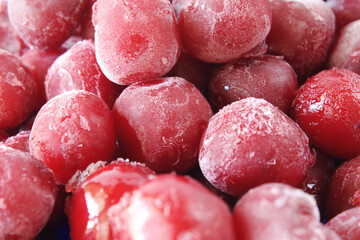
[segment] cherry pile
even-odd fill
[[[0,0],[0,239],[8,240],[57,239],[127,239],[286,240],[290,239],[354,240],[360,237],[360,0],[355,0],[50,0]]]

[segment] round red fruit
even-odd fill
[[[299,89],[292,105],[291,115],[294,119],[306,133],[313,144],[325,153],[337,158],[346,159],[350,159],[360,154],[360,75],[348,70],[335,68],[323,71],[313,76],[307,80],[303,86]]]
[[[287,183],[293,186],[300,186],[305,178],[308,170],[315,160],[315,156],[311,153],[308,142],[308,138],[296,123],[276,107],[264,100],[253,98],[247,98],[235,102],[223,108],[211,118],[202,139],[200,146],[199,161],[200,167],[205,177],[216,187],[224,192],[228,193],[235,196],[240,196],[251,188],[263,183],[270,182],[280,182]]]

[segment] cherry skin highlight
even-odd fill
[[[313,76],[306,81],[304,85],[299,89],[292,105],[291,116],[307,134],[312,143],[323,152],[331,156],[345,160],[352,158],[360,154],[360,100],[358,96],[360,89],[360,75],[348,70],[334,68],[330,70],[325,70]]]
[[[127,162],[122,159],[120,159],[97,169],[78,186],[72,194],[71,199],[68,203],[67,210],[71,232],[71,239],[75,240],[80,239],[112,239],[109,229],[109,222],[107,214],[109,208],[120,200],[123,195],[134,190],[154,174],[150,169],[140,164]]]

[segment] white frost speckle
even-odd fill
[[[89,131],[91,130],[90,127],[88,120],[83,116],[80,116],[80,127],[85,130]]]
[[[168,61],[166,57],[161,57],[161,61],[163,65],[164,63],[164,65],[168,63]]]
[[[311,189],[316,185],[314,184],[307,184],[307,186],[310,190]]]
[[[6,209],[7,207],[6,202],[5,204],[5,200],[6,199],[2,198],[0,200],[0,209]]]
[[[19,81],[17,77],[14,73],[10,72],[9,71],[6,75],[5,81],[9,84],[13,86],[17,86],[22,88],[25,89],[25,88],[24,84],[20,81]]]

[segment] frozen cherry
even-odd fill
[[[184,79],[177,77],[168,77],[142,82],[131,85],[125,89],[116,101],[113,108],[116,122],[118,140],[120,148],[126,157],[133,161],[141,162],[145,163],[148,167],[157,172],[169,172],[173,170],[180,172],[186,172],[197,164],[198,149],[201,137],[210,117],[212,116],[212,111],[209,104],[205,98],[195,86]]]
[[[17,33],[24,41],[28,45],[43,48],[57,48],[70,36],[78,21],[87,2],[86,0],[49,0],[45,1],[39,0],[8,0],[8,10],[9,18]]]
[[[6,50],[0,50],[0,107],[1,111],[0,118],[0,129],[7,129],[15,127],[28,118],[35,107],[35,100],[37,96],[37,89],[36,82],[24,67],[20,59]]]
[[[330,54],[329,58],[328,67],[331,68],[335,67],[340,68],[344,68],[360,74],[360,36],[359,32],[360,24],[360,20],[352,22],[342,28],[338,35],[337,40]],[[359,5],[360,6],[360,2],[359,0]],[[360,7],[359,8],[360,12]]]
[[[95,27],[95,38],[96,58],[104,74],[113,82],[123,85],[129,85],[136,82],[160,77],[167,73],[174,65],[180,53],[180,37],[174,13],[168,0],[128,0],[124,1],[110,0],[99,0],[94,4],[93,11],[93,23]]]
[[[54,206],[57,190],[53,175],[44,163],[33,158],[30,154],[10,148],[0,144],[0,235],[0,239],[34,239],[36,235],[40,232],[47,222]]]
[[[4,142],[4,146],[5,145],[9,147],[20,150],[24,152],[30,153],[29,144],[30,131],[28,130],[24,131],[21,131],[15,135],[13,136],[8,137]]]
[[[51,99],[55,96],[67,91],[76,90],[85,90],[95,94],[107,103],[111,108],[120,93],[120,86],[108,80],[102,72],[95,58],[95,49],[93,41],[89,40],[85,40],[78,42],[63,54],[57,58],[48,70],[46,75],[45,86],[47,99]]]
[[[25,45],[18,35],[16,34],[15,30],[11,24],[8,17],[7,6],[7,1],[0,0],[0,49],[3,49],[8,51],[14,54],[19,55],[25,47]]]
[[[266,55],[244,59],[239,59],[220,66],[217,68],[212,76],[209,87],[209,101],[215,109],[219,109],[235,101],[249,97],[261,98],[266,100],[284,112],[286,112],[290,107],[295,95],[298,85],[297,77],[294,71],[290,65],[280,57]]]
[[[291,239],[296,240],[306,240],[310,239],[319,240],[340,240],[336,233],[322,225],[320,221],[320,214],[315,201],[313,197],[299,189],[294,188],[284,184],[276,183],[267,183],[259,186],[249,191],[237,202],[233,211],[234,223],[237,235],[237,239],[246,240],[268,239],[285,240]]]
[[[310,76],[319,70],[325,62],[329,49],[334,38],[335,30],[335,16],[331,10],[324,1],[318,0],[270,0],[272,8],[272,18],[271,30],[267,38],[268,52],[272,54],[284,56],[285,60],[290,63],[300,78]]]
[[[221,63],[227,62],[241,57],[262,54],[267,50],[263,42],[270,30],[271,24],[271,7],[268,0],[259,0],[255,1],[251,0],[235,1],[213,0],[175,0],[171,3],[177,14],[182,42],[186,51],[195,57],[206,62]]]
[[[329,228],[333,230],[340,236],[342,240],[356,240],[360,239],[360,207],[356,207],[347,210],[337,215],[329,221],[326,225]]]
[[[205,95],[207,94],[209,82],[214,68],[214,64],[207,63],[193,57],[187,52],[182,52],[178,60],[172,69],[168,72],[166,76],[174,76],[183,78],[192,83]]]
[[[329,188],[327,198],[327,217],[331,218],[340,213],[348,209],[353,207],[360,206],[360,156],[352,159],[345,162],[338,167],[335,172],[332,176],[329,184]]]
[[[92,8],[96,0],[88,0],[88,2],[83,15],[80,21],[80,35],[85,39],[90,39],[94,40],[94,35],[95,31],[94,26],[92,22],[92,12],[93,14]]]
[[[360,100],[359,96],[360,88],[360,75],[348,70],[332,68],[334,69],[323,71],[311,77],[299,89],[292,105],[291,114],[293,118],[307,134],[312,143],[318,148],[324,152],[334,157],[345,159],[349,159],[354,157],[360,153]]]
[[[234,229],[229,208],[224,202],[199,183],[189,177],[178,176],[174,174],[164,174],[150,180],[140,186],[129,195],[125,196],[108,210],[108,214],[111,232],[114,239],[135,239],[147,237],[145,239],[199,239],[216,240],[220,239],[235,240]]]
[[[32,48],[26,50],[21,56],[22,62],[31,74],[35,81],[37,85],[38,97],[37,103],[35,109],[40,109],[43,104],[47,101],[45,91],[45,85],[44,87],[45,77],[48,69],[51,65],[64,51],[64,49],[48,50],[43,50],[36,48]]]
[[[327,0],[326,2],[329,7],[331,8],[334,13],[336,17],[336,21],[337,29],[339,30],[344,26],[349,23],[358,19],[360,19],[360,1],[358,0]]]
[[[72,195],[67,207],[67,213],[69,220],[72,240],[85,239],[112,239],[109,230],[107,211],[113,204],[117,203],[124,194],[133,190],[152,176],[153,172],[145,166],[140,164],[127,162],[120,159],[105,166],[98,168],[85,179],[75,190]]]
[[[53,171],[57,183],[64,184],[69,180],[76,171],[85,169],[89,164],[100,160],[109,161],[115,148],[115,133],[113,116],[108,106],[98,97],[94,94],[86,91],[75,90],[58,95],[47,102],[40,110],[35,119],[30,135],[30,151],[33,156],[45,162],[48,167]]]
[[[200,146],[199,161],[200,167],[205,177],[216,187],[224,192],[228,193],[235,196],[240,196],[251,188],[266,182],[280,182],[287,183],[293,186],[299,187],[305,179],[308,170],[315,160],[315,156],[311,153],[308,142],[308,138],[296,123],[276,107],[262,99],[251,98],[247,98],[235,102],[223,108],[211,118],[203,136]]]
[[[301,189],[310,194],[314,196],[319,208],[321,213],[324,213],[325,209],[327,195],[328,187],[331,177],[334,172],[336,168],[336,164],[334,159],[326,155],[319,151],[316,151],[316,160],[313,166],[310,167],[308,171],[307,176],[305,180],[302,185]]]

